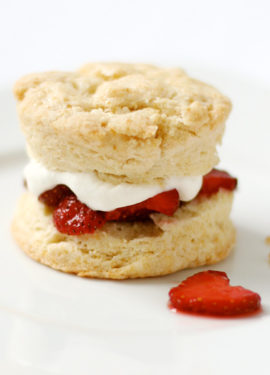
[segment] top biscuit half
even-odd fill
[[[225,123],[231,108],[231,102],[213,87],[189,77],[180,68],[166,69],[144,64],[92,63],[84,66],[78,72],[51,72],[27,75],[17,82],[14,89],[22,129],[25,135],[30,156],[51,170],[86,172],[96,171],[101,178],[125,181],[133,183],[148,182],[177,175],[204,175],[218,162],[216,145],[221,142]]]

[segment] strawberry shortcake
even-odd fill
[[[185,268],[215,263],[228,256],[235,242],[235,230],[230,218],[233,195],[237,180],[226,172],[214,169],[218,161],[216,147],[221,141],[226,120],[231,108],[230,101],[213,87],[191,78],[179,68],[167,69],[145,64],[89,63],[76,72],[49,72],[25,76],[17,82],[14,89],[21,126],[26,139],[28,153],[30,160],[24,171],[26,190],[18,203],[12,225],[13,235],[20,247],[32,258],[55,269],[89,277],[120,279],[165,275]]]

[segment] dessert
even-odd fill
[[[204,315],[229,316],[234,316],[256,312],[260,310],[261,304],[261,297],[256,293],[239,286],[232,286],[228,283],[230,281],[225,272],[217,271],[203,271],[189,277],[178,286],[170,290],[169,294],[171,306],[182,312],[196,313]]]
[[[25,169],[26,191],[18,203],[12,225],[13,236],[23,250],[34,259],[53,268],[82,276],[119,279],[164,275],[184,268],[215,263],[227,256],[235,243],[235,230],[229,218],[236,180],[227,173],[213,169],[218,161],[216,146],[221,142],[225,123],[231,107],[230,101],[214,88],[189,77],[180,69],[166,69],[144,64],[97,63],[84,65],[78,72],[52,72],[28,75],[17,82],[14,89],[21,126],[26,138],[30,162]]]

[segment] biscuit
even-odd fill
[[[118,279],[137,278],[165,275],[186,268],[194,267],[216,263],[227,256],[235,243],[235,230],[229,217],[234,193],[222,189],[217,193],[208,198],[200,197],[180,207],[172,217],[159,214],[152,214],[152,220],[145,222],[108,222],[101,230],[97,230],[94,234],[75,236],[66,235],[58,232],[53,224],[51,211],[37,200],[31,193],[27,192],[21,197],[16,210],[12,225],[13,236],[22,249],[32,258],[55,269],[87,277]]]
[[[29,155],[51,170],[84,172],[97,171],[102,179],[113,177],[117,182],[148,183],[175,175],[204,175],[218,162],[216,147],[221,141],[224,129],[224,123],[231,109],[230,101],[214,88],[189,77],[179,68],[168,69],[142,64],[98,63],[86,65],[76,72],[52,72],[28,75],[19,80],[14,88],[21,125],[26,138]]]

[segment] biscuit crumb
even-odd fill
[[[270,245],[270,236],[267,236],[265,240],[265,243],[268,245]]]

